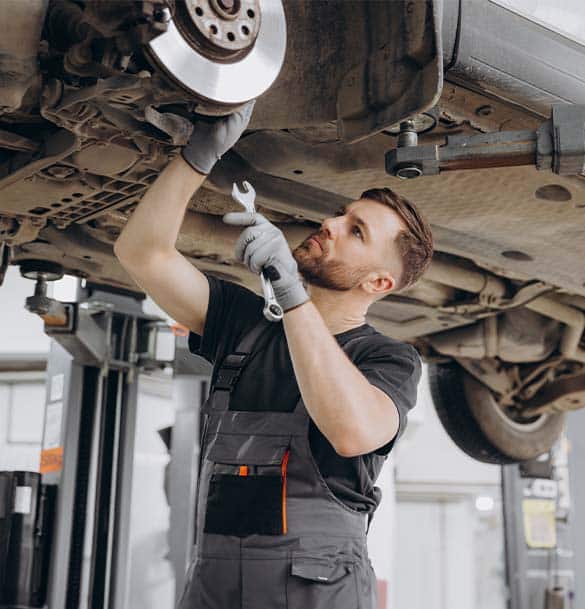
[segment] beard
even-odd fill
[[[320,256],[316,257],[310,253],[310,246],[307,241],[312,237],[309,237],[293,251],[292,254],[297,263],[299,272],[307,284],[338,291],[349,291],[358,286],[372,269],[361,266],[351,269],[346,263],[332,260],[324,260],[328,251],[324,246]]]

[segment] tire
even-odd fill
[[[504,465],[531,460],[550,450],[563,430],[565,413],[544,414],[526,422],[518,422],[509,417],[498,405],[491,391],[456,363],[429,365],[429,376],[431,393],[438,416],[448,434],[458,447],[471,457],[485,463]]]

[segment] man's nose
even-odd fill
[[[334,217],[330,217],[323,220],[320,231],[323,236],[327,239],[333,239],[337,232],[337,225],[336,220],[339,218]]]

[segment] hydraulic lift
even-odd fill
[[[41,261],[28,261],[20,266],[23,276],[36,280],[35,293],[25,301],[27,309],[40,315],[45,321],[45,332],[52,338],[47,369],[46,412],[42,448],[40,474],[29,472],[1,472],[0,477],[0,500],[13,509],[0,511],[0,607],[48,607],[52,609],[77,609],[81,607],[123,609],[128,608],[130,510],[136,417],[138,373],[159,368],[173,362],[157,360],[157,342],[163,329],[170,330],[161,320],[142,312],[142,295],[110,290],[90,284],[79,288],[75,302],[60,302],[47,296],[47,282],[61,278],[62,270],[56,265]]]

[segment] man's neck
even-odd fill
[[[355,293],[342,291],[332,290],[311,285],[309,285],[308,290],[311,300],[321,315],[331,334],[335,335],[363,325],[365,320],[368,304],[357,299]]]

